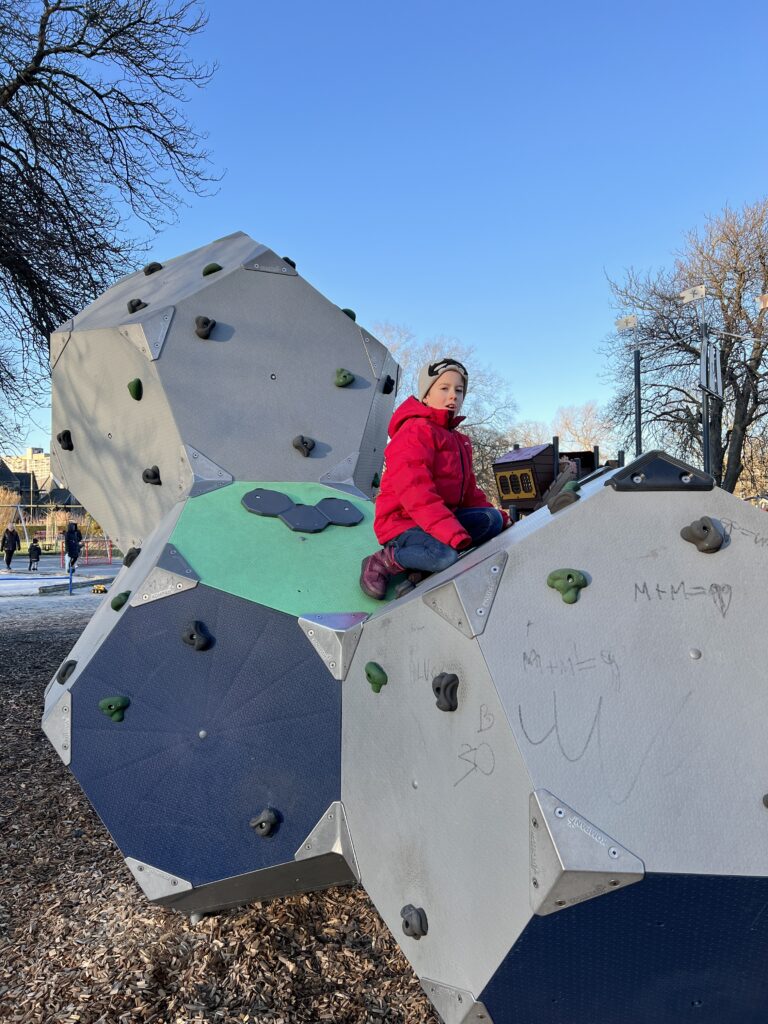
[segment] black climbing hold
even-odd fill
[[[560,593],[564,602],[572,605],[578,601],[581,589],[589,585],[586,575],[578,570],[563,568],[550,573],[547,578],[547,585]]]
[[[694,468],[660,450],[655,450],[647,453],[621,469],[604,484],[619,492],[636,491],[708,491],[714,488],[714,477]]]
[[[378,663],[370,662],[365,665],[365,672],[366,678],[374,693],[378,694],[383,686],[387,684],[388,680],[388,675]]]
[[[383,380],[382,387],[382,394],[390,394],[394,390],[395,384],[395,380],[390,375],[386,375]]]
[[[123,565],[127,567],[133,564],[133,563],[140,553],[142,548],[132,547],[126,552],[123,561]]]
[[[292,269],[296,269],[296,262],[292,259],[286,256],[282,256],[282,260],[289,265]]]
[[[143,268],[143,272],[145,276],[149,276],[163,269],[163,265],[160,263],[155,261],[148,264]]]
[[[77,661],[71,659],[64,662],[61,666],[56,676],[56,681],[62,685],[66,683],[66,682],[72,674],[77,664]]]
[[[141,400],[143,396],[143,385],[141,379],[135,378],[128,383],[127,387],[132,398],[137,401]]]
[[[343,368],[338,368],[335,373],[334,383],[336,387],[343,388],[348,386],[355,381],[355,375],[350,371]]]
[[[130,597],[131,591],[125,591],[117,594],[111,601],[111,606],[113,610],[118,611],[125,605]]]
[[[342,308],[342,312],[348,316],[351,320],[356,321],[356,315],[355,311],[349,308]]]
[[[124,719],[124,712],[130,705],[130,699],[126,696],[119,695],[105,698],[99,701],[99,709],[114,722],[122,722]]]
[[[379,488],[380,484],[380,477],[378,473],[375,473],[372,479],[371,484],[371,488],[374,489]]]
[[[197,337],[203,340],[207,340],[209,338],[211,331],[216,327],[216,320],[201,315],[196,317],[195,322],[195,333]]]
[[[204,625],[200,621],[195,621],[185,626],[182,632],[182,639],[184,643],[194,648],[195,651],[205,651],[212,645],[213,639],[207,631]]]
[[[58,443],[63,450],[70,451],[74,450],[74,447],[70,430],[63,430],[56,435]]]
[[[325,498],[320,501],[315,506],[328,520],[331,524],[339,526],[354,526],[363,521],[364,517],[362,512],[353,504],[349,501],[336,498]]]
[[[208,276],[213,274],[222,270],[222,266],[214,262],[206,265],[202,272],[202,276]]]
[[[244,494],[240,502],[247,511],[264,516],[276,517],[292,508],[294,504],[293,499],[281,492],[263,488],[258,488]]]
[[[142,478],[145,483],[153,485],[161,485],[162,482],[160,476],[159,468],[155,465],[144,470],[142,474]]]
[[[405,579],[395,585],[394,592],[395,599],[400,598],[411,592],[417,584],[421,582],[430,574],[425,572],[413,571],[408,573]]]
[[[436,698],[436,705],[441,711],[450,712],[456,711],[458,707],[457,693],[459,684],[459,677],[453,673],[441,673],[432,680],[432,688]]]
[[[312,438],[302,435],[297,435],[292,442],[293,447],[305,457],[308,457],[310,453],[315,447],[315,442]]]
[[[132,314],[142,309],[147,307],[147,303],[138,298],[130,299],[127,305],[129,314]]]
[[[294,504],[291,508],[279,514],[280,520],[293,531],[307,533],[319,533],[329,525],[329,520],[317,507],[301,504]]]
[[[725,540],[725,535],[718,525],[709,516],[704,516],[680,530],[680,535],[683,539],[694,544],[700,552],[713,553],[720,550]]]
[[[257,816],[250,820],[249,824],[260,837],[265,838],[275,834],[282,819],[278,811],[273,808],[267,807]]]
[[[401,910],[402,928],[405,935],[418,940],[422,937],[427,935],[428,931],[428,922],[426,913],[423,908],[417,908],[410,904],[405,906]]]

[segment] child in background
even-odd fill
[[[471,440],[455,428],[464,420],[459,414],[468,386],[468,371],[458,360],[446,358],[422,367],[419,376],[419,398],[411,396],[395,410],[389,426],[390,440],[385,450],[385,464],[375,508],[374,530],[383,549],[362,561],[360,587],[370,598],[384,599],[390,577],[407,570],[429,573],[440,571],[455,563],[461,551],[491,539],[510,523],[506,513],[496,510],[476,482],[472,462]]]
[[[38,571],[38,565],[41,554],[41,548],[36,537],[34,538],[30,544],[28,549],[29,563],[28,571]]]

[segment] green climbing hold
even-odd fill
[[[566,482],[562,488],[562,492],[576,492],[580,491],[581,487],[581,483],[575,479],[570,481]]]
[[[118,611],[124,606],[130,597],[131,591],[125,591],[117,594],[111,601],[111,606],[113,610]]]
[[[114,722],[122,722],[124,719],[124,712],[130,705],[130,698],[120,695],[119,696],[107,697],[99,701],[99,709]]]
[[[336,370],[334,383],[336,387],[342,388],[347,386],[354,382],[356,376],[348,370],[341,368]]]
[[[202,276],[208,276],[222,270],[221,264],[214,263],[210,263],[205,266],[202,272]]]
[[[143,394],[143,385],[141,379],[135,378],[128,383],[127,387],[132,398],[137,401],[141,401]]]
[[[356,314],[354,310],[347,308],[342,308],[342,312],[348,316],[351,320],[356,321]]]
[[[387,684],[388,678],[386,673],[380,665],[374,662],[370,662],[365,665],[365,673],[367,680],[371,687],[374,693],[378,694],[383,686]]]
[[[551,572],[546,579],[549,587],[557,590],[561,595],[564,602],[570,604],[575,604],[579,600],[580,590],[589,585],[585,574],[575,569],[562,568]]]

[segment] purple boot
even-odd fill
[[[385,598],[389,579],[393,576],[404,571],[394,558],[392,545],[387,545],[379,551],[363,559],[361,566],[360,587],[367,596],[380,601]]]

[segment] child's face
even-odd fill
[[[460,411],[464,398],[464,379],[460,373],[454,370],[446,370],[431,387],[423,401],[429,407],[442,410],[447,409],[457,415]]]

